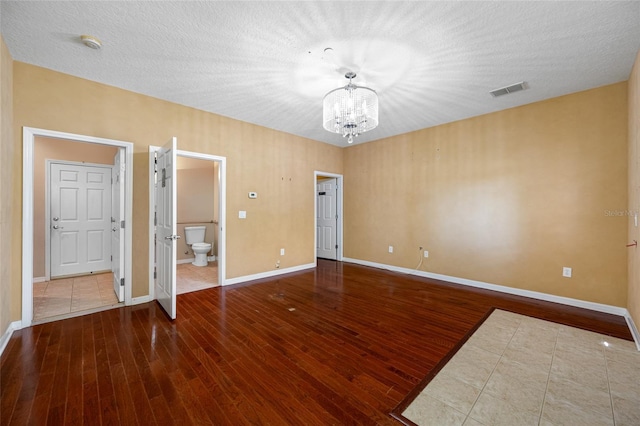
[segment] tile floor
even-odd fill
[[[406,409],[402,415],[419,425],[511,425],[640,425],[640,353],[633,342],[623,340],[496,309],[490,316]]]
[[[209,262],[207,266],[203,267],[194,266],[190,263],[185,263],[176,265],[176,278],[177,294],[181,294],[214,287],[218,286],[218,271],[217,262]]]
[[[77,277],[59,279],[33,284],[34,320],[35,321],[67,314],[115,305],[119,303],[113,290],[112,273],[106,273]]]
[[[78,277],[58,279],[46,282],[33,283],[34,311],[34,322],[53,319],[61,319],[70,314],[113,306],[119,304],[112,286],[112,273],[105,273]],[[177,265],[176,271],[177,279],[177,294],[200,290],[217,286],[218,277],[217,262],[209,262],[208,267],[197,267],[189,263]]]

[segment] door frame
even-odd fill
[[[124,267],[125,275],[125,305],[132,305],[132,223],[133,211],[132,207],[133,195],[133,152],[134,144],[130,142],[50,130],[28,127],[23,127],[22,217],[22,314],[21,327],[29,327],[33,321],[33,226],[34,204],[33,199],[34,187],[34,152],[35,138],[40,137],[62,139],[78,142],[114,146],[125,149],[125,167],[129,171],[125,184],[125,263]]]
[[[317,196],[317,183],[319,177],[336,178],[337,182],[337,191],[336,210],[338,217],[336,234],[336,243],[338,246],[336,261],[342,261],[344,253],[343,238],[343,175],[333,173],[318,171],[314,171],[314,185],[312,194],[314,198],[314,217],[313,221],[314,225],[314,243],[313,247],[314,253],[314,262],[317,267],[317,217],[318,213]]]
[[[217,254],[218,268],[218,281],[220,286],[227,285],[226,280],[226,157],[177,149],[175,154],[179,157],[184,157],[218,162],[219,166],[218,177],[219,181],[218,200],[218,250]],[[154,171],[154,165],[153,154],[161,147],[155,146],[149,146],[149,268],[149,290],[150,300],[155,300],[155,281],[154,277],[155,255],[155,244],[154,240],[155,236],[154,215],[155,208]]]
[[[113,169],[113,165],[93,163],[88,163],[73,161],[50,159],[45,159],[46,174],[45,177],[45,226],[46,231],[45,234],[45,281],[50,281],[51,277],[51,229],[48,225],[51,223],[50,212],[50,201],[51,203],[50,194],[51,186],[50,179],[51,181],[50,170],[51,164],[64,164],[78,166],[82,166],[97,167]]]

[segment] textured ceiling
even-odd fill
[[[373,2],[339,1],[257,2],[187,1],[63,2],[1,1],[0,6],[0,28],[13,59],[339,146],[347,145],[345,139],[322,129],[322,98],[327,91],[345,85],[344,71],[353,69],[358,75],[354,82],[377,90],[380,101],[380,126],[354,140],[356,144],[626,80],[640,45],[640,2]],[[530,89],[499,98],[491,98],[488,91],[525,80]],[[103,40],[103,49],[96,51],[81,45],[79,35],[91,34]],[[333,48],[333,54],[324,54],[325,47]]]

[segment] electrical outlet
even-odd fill
[[[285,255],[285,250],[286,249],[282,248],[280,250],[280,255],[283,256]]]
[[[393,253],[393,246],[390,245],[388,249],[389,254],[390,253]]]
[[[426,249],[424,252],[424,257],[427,258],[429,257],[429,253]]]
[[[568,267],[563,267],[563,271],[562,273],[563,277],[572,277],[572,268]]]

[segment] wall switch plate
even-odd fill
[[[246,217],[246,211],[239,211],[238,217],[241,219],[245,219]]]
[[[563,277],[572,277],[572,268],[568,267],[563,267],[563,274],[562,272]]]
[[[285,255],[285,250],[286,249],[282,248],[280,250],[280,255],[283,256]]]
[[[389,254],[390,253],[393,253],[393,246],[390,245],[388,249]]]
[[[429,257],[429,252],[425,250],[424,253],[424,257],[427,258]]]

